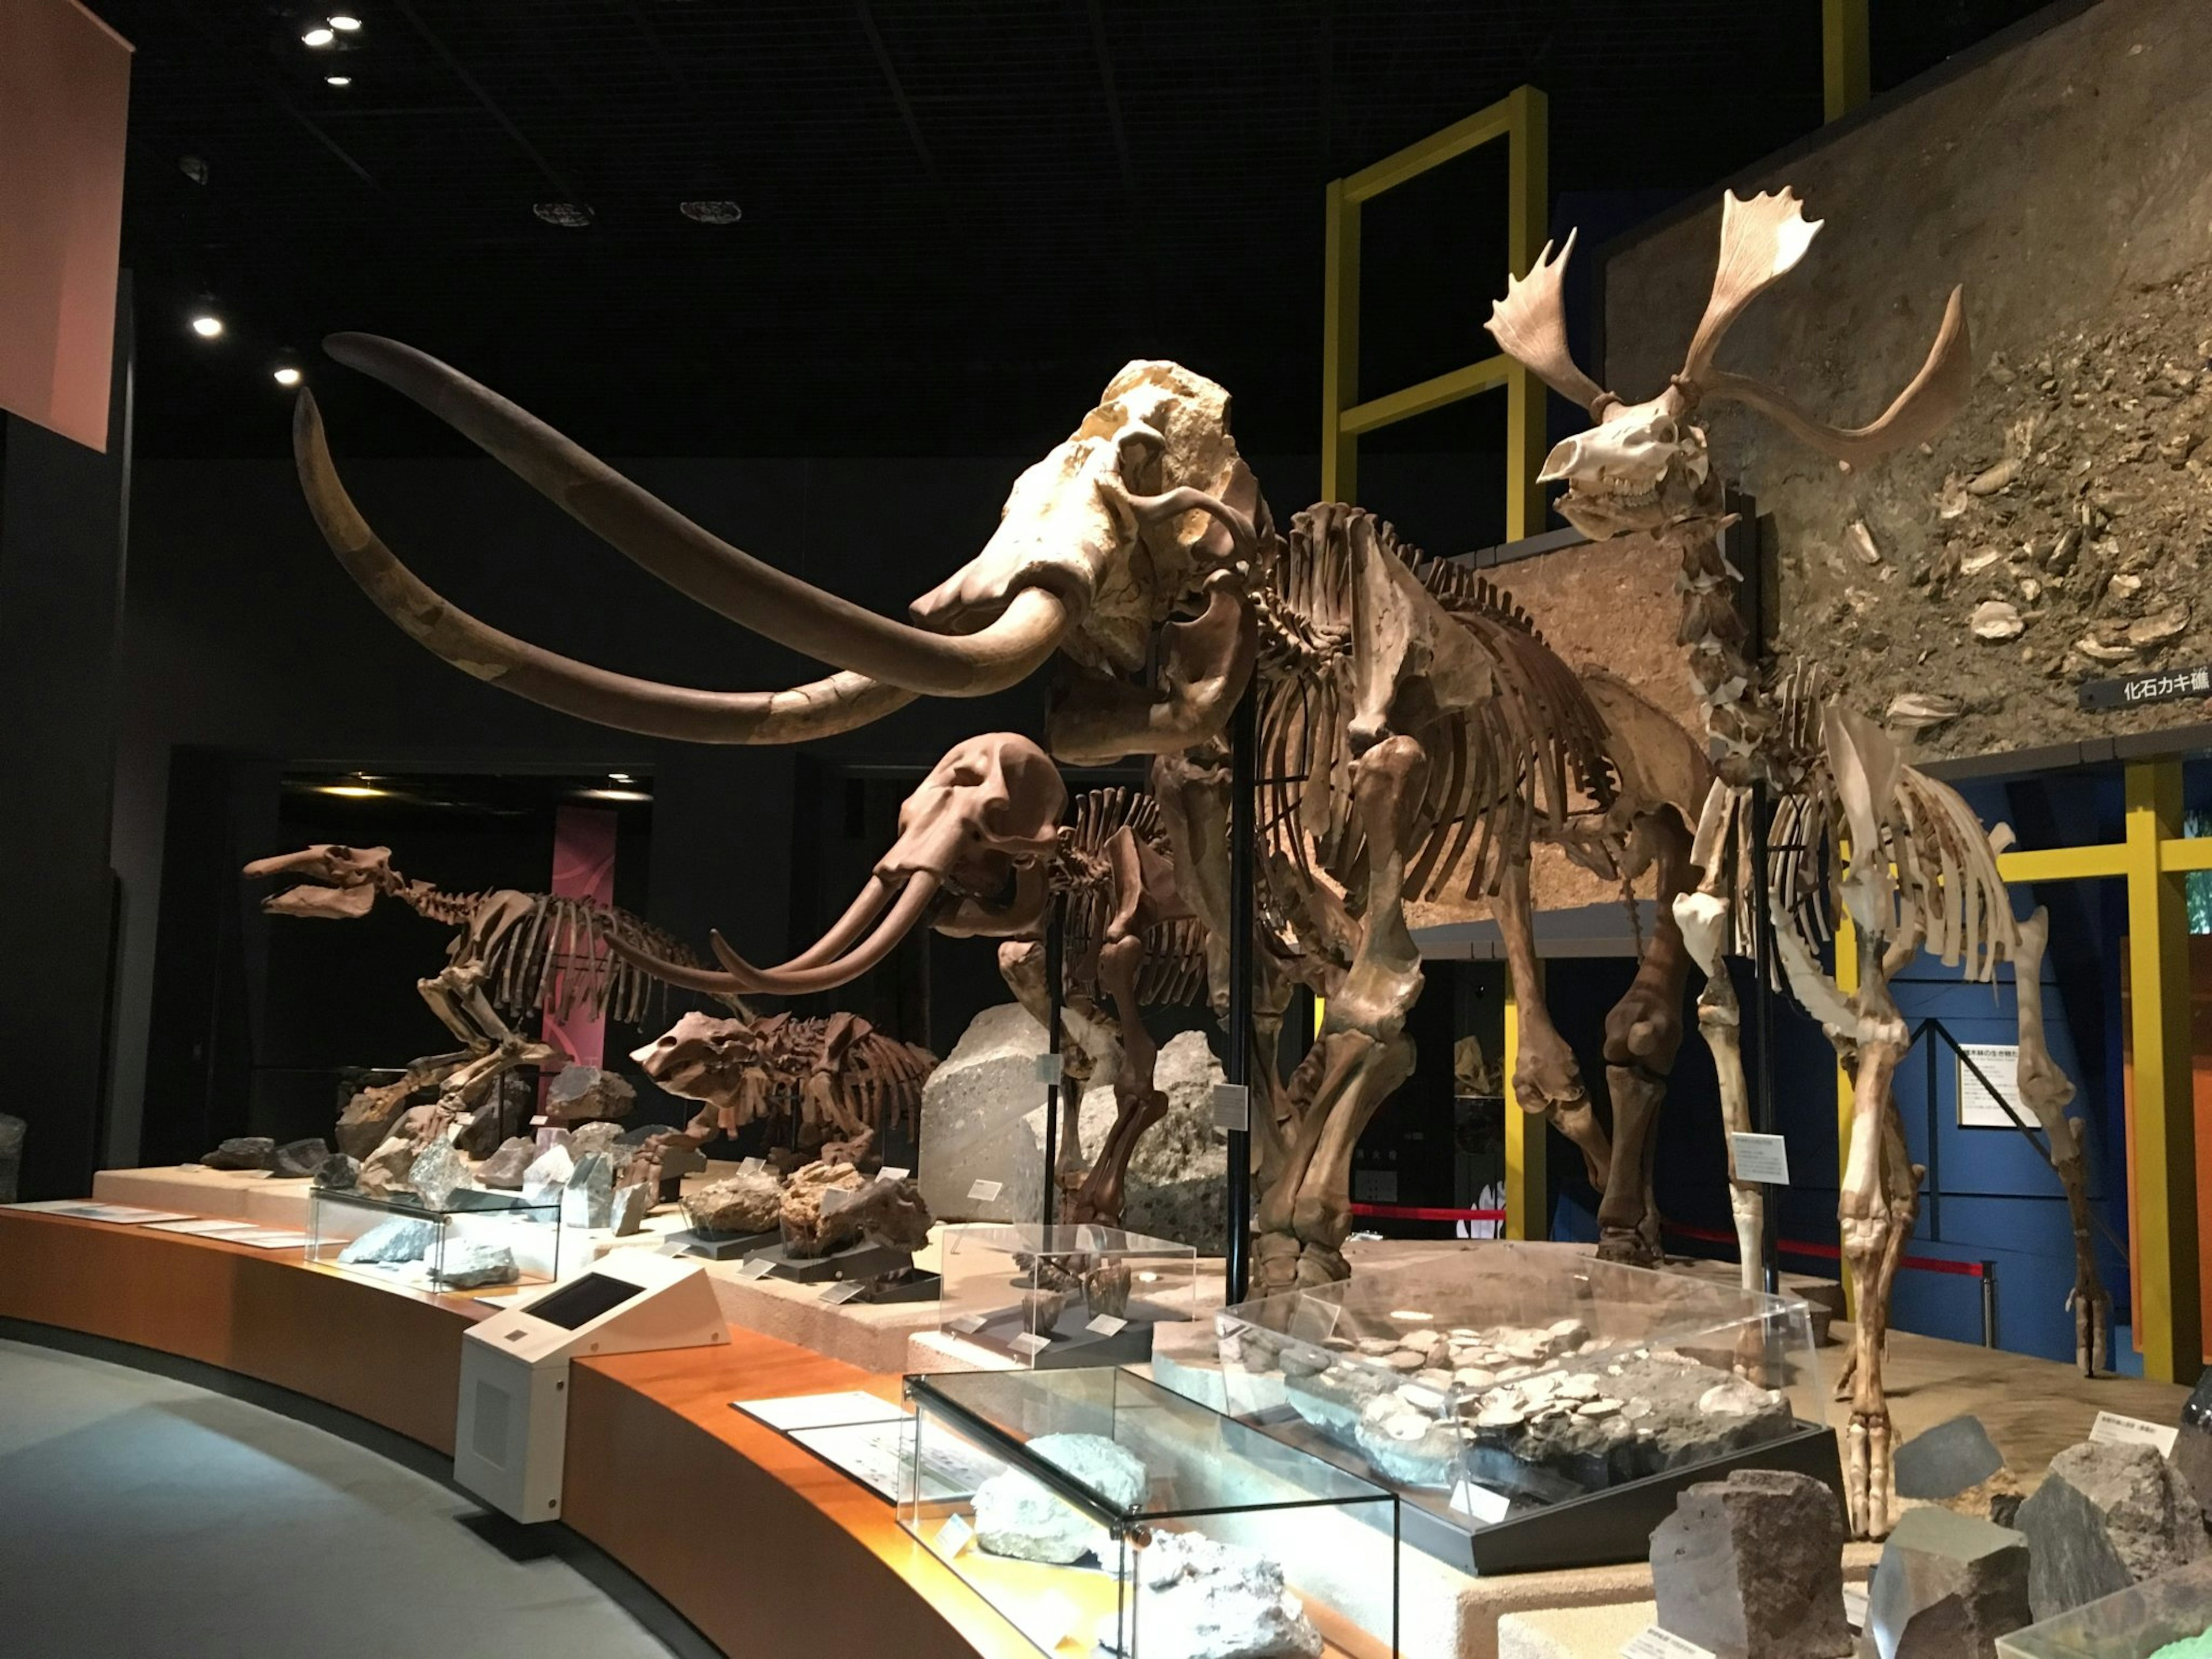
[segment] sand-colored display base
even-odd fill
[[[260,1170],[219,1170],[196,1164],[102,1170],[94,1174],[92,1195],[97,1200],[215,1218],[242,1220],[302,1231],[307,1227],[311,1181],[304,1178],[276,1180]]]

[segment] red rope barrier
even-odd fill
[[[1900,1262],[1902,1267],[1979,1279],[1986,1275],[1983,1262],[1908,1256]],[[1784,1239],[1777,1243],[1778,1251],[1833,1261],[1841,1260],[1840,1246]],[[1668,1222],[1667,1230],[1681,1237],[1706,1241],[1730,1243],[1736,1242],[1734,1233]]]
[[[1481,1221],[1503,1222],[1507,1218],[1504,1209],[1468,1209],[1384,1205],[1355,1202],[1350,1206],[1354,1216],[1384,1218],[1430,1221]]]

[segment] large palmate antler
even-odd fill
[[[1578,232],[1571,231],[1555,258],[1547,240],[1527,276],[1509,278],[1506,296],[1494,302],[1492,317],[1486,325],[1504,352],[1521,362],[1552,388],[1587,410],[1594,418],[1602,418],[1602,404],[1620,401],[1589,377],[1574,362],[1567,341],[1561,288],[1565,271]]]

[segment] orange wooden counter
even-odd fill
[[[728,1405],[731,1400],[859,1388],[896,1399],[899,1382],[733,1327],[729,1346],[574,1362],[563,1504],[564,1522],[622,1564],[731,1656],[830,1656],[895,1650],[904,1659],[983,1654],[993,1659],[1035,1659],[1035,1648],[899,1526],[892,1506]],[[198,1360],[319,1400],[451,1455],[462,1332],[479,1312],[470,1298],[402,1292],[246,1246],[20,1211],[0,1210],[0,1316],[53,1326]]]

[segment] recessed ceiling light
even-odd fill
[[[349,33],[360,30],[362,26],[361,19],[357,16],[349,13],[341,12],[331,15],[327,20],[330,27],[337,32]]]
[[[583,228],[591,225],[594,216],[592,210],[586,205],[566,202],[548,202],[533,204],[532,213],[544,222],[564,228]]]
[[[686,217],[702,223],[720,225],[738,222],[742,217],[742,210],[738,204],[726,199],[686,200],[679,204],[679,211]]]
[[[632,775],[621,772],[611,772],[606,775],[610,781],[626,784],[633,781]]]
[[[336,39],[335,30],[326,26],[317,26],[305,30],[301,38],[303,43],[312,48],[320,48],[329,46]]]
[[[370,786],[350,784],[331,784],[319,786],[318,792],[329,795],[351,799],[370,799],[387,796],[391,792]]]
[[[325,77],[326,84],[332,87],[340,88],[349,86],[352,82],[352,77],[348,75],[332,75]]]
[[[653,798],[649,793],[635,789],[609,788],[587,788],[575,792],[584,799],[616,802],[635,803],[649,802]]]
[[[220,337],[225,330],[221,319],[210,313],[200,313],[191,317],[190,325],[195,334],[204,339],[211,339]]]
[[[283,365],[274,370],[273,378],[278,386],[289,388],[299,385],[302,379],[302,373],[298,368],[289,365]]]

